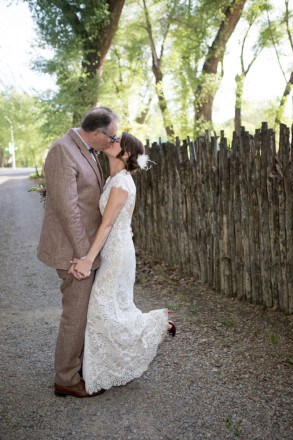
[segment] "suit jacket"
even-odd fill
[[[74,257],[79,258],[86,255],[89,250],[102,219],[99,208],[99,201],[103,186],[102,170],[97,157],[97,164],[85,145],[72,128],[67,134],[53,143],[50,148],[45,163],[46,186],[47,186],[45,211],[38,250],[38,258],[48,266],[58,269],[69,270],[70,262]],[[93,264],[93,270],[99,266],[99,256]]]

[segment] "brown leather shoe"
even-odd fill
[[[58,385],[56,382],[54,386],[55,390],[55,395],[57,396],[66,397],[67,395],[71,395],[77,397],[92,397],[101,394],[106,390],[102,389],[92,394],[87,393],[85,387],[85,383],[83,380],[79,380],[81,381],[75,385],[71,386],[66,386]]]

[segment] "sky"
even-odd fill
[[[56,87],[54,79],[49,75],[45,74],[41,74],[31,69],[31,62],[35,55],[35,51],[32,46],[37,40],[34,23],[27,5],[21,2],[8,6],[8,2],[4,0],[0,0],[0,91],[10,86],[22,91],[28,92],[35,91],[45,91],[46,89]]]
[[[8,0],[0,0],[0,91],[11,86],[20,91],[33,92],[42,92],[48,89],[56,89],[54,78],[50,76],[33,71],[30,66],[36,50],[31,47],[37,40],[34,23],[27,5],[21,2],[8,6]],[[268,100],[273,100],[282,95],[285,86],[285,82],[272,49],[262,52],[249,72],[245,85],[244,100],[252,101],[256,103]],[[213,119],[216,124],[221,123],[234,116],[235,90],[235,76],[239,71],[240,67],[239,56],[239,47],[236,28],[236,34],[229,40],[224,61],[224,76],[214,102]],[[292,92],[286,107],[286,115],[292,118]],[[287,68],[293,65],[292,56],[284,59]],[[248,61],[250,53],[246,54]]]

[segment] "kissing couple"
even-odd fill
[[[108,107],[97,107],[88,111],[79,128],[71,128],[66,134],[51,145],[45,163],[46,191],[46,206],[37,257],[47,265],[56,269],[61,280],[62,312],[55,353],[55,395],[62,396],[88,397],[98,395],[114,386],[121,386],[143,374],[155,356],[159,345],[167,333],[175,337],[176,327],[168,318],[168,309],[161,309],[143,313],[133,303],[133,290],[135,279],[135,251],[132,238],[131,221],[135,203],[136,189],[132,176],[134,172],[147,167],[148,157],[140,140],[125,131],[117,138],[118,116]],[[102,171],[98,156],[101,151],[108,157],[110,168],[110,175],[104,184]]]

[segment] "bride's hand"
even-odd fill
[[[85,277],[89,277],[91,272],[92,264],[91,262],[87,261],[87,259],[80,259],[74,258],[72,262],[70,263],[75,264],[75,270],[81,275]]]

